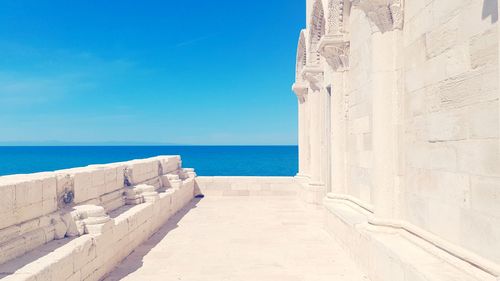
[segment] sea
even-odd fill
[[[293,176],[297,173],[298,165],[298,146],[293,146],[0,146],[0,175],[23,174],[50,171],[69,168],[80,167],[92,164],[103,164],[145,158],[162,155],[181,155],[184,167],[194,168],[199,176]]]

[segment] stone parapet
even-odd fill
[[[293,196],[297,195],[298,189],[299,186],[293,177],[197,177],[196,184],[200,192],[206,195],[219,196]]]
[[[70,238],[83,237],[87,235],[102,236],[116,228],[116,219],[110,214],[136,208],[126,204],[143,205],[154,205],[158,214],[149,217],[156,217],[155,228],[162,224],[171,214],[176,212],[193,198],[196,173],[191,169],[182,169],[180,156],[163,156],[148,159],[62,170],[51,172],[26,175],[16,175],[0,177],[0,191],[5,195],[0,198],[0,264],[12,261],[16,263],[30,256],[41,247],[63,243]],[[38,274],[33,271],[26,272],[14,271],[1,267],[0,276],[31,276]],[[35,280],[65,280],[63,279],[45,279],[41,277]],[[82,276],[79,280],[83,280],[87,276]]]

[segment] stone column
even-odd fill
[[[399,93],[397,85],[397,66],[398,46],[402,25],[402,8],[400,0],[358,0],[353,3],[366,13],[374,31],[372,43],[373,54],[372,59],[372,70],[370,74],[372,81],[373,107],[372,131],[373,141],[373,182],[372,199],[375,217],[379,219],[396,219],[398,201],[396,180],[397,176],[397,121],[398,97]]]
[[[345,74],[349,66],[349,62],[348,57],[350,44],[345,34],[337,34],[324,36],[320,42],[320,51],[333,71],[333,84],[331,85],[332,103],[332,108],[331,108],[333,119],[331,126],[331,170],[332,185],[329,191],[335,194],[342,194],[346,192],[345,185],[345,181],[346,171],[345,167],[346,163],[345,158],[347,137],[346,133],[345,88]]]
[[[299,171],[297,175],[301,180],[305,180],[308,176],[308,158],[307,143],[306,139],[309,134],[308,133],[306,123],[307,123],[306,114],[307,109],[306,106],[306,100],[308,89],[307,85],[302,83],[296,83],[291,87],[297,96],[298,102],[298,135],[299,157]]]
[[[373,181],[372,202],[374,205],[376,217],[393,218],[394,210],[394,201],[396,198],[394,189],[395,185],[396,168],[395,157],[396,134],[394,130],[393,108],[394,96],[396,94],[395,83],[396,84],[393,58],[390,57],[394,50],[394,36],[391,31],[384,34],[377,34],[373,39],[373,46],[374,54],[381,54],[374,56],[373,71],[371,74],[372,80],[373,102],[373,118],[372,122],[373,150]]]
[[[313,66],[306,66],[303,71],[303,76],[309,83],[308,103],[310,103],[309,109],[310,117],[309,127],[310,145],[310,180],[307,191],[308,193],[306,200],[307,202],[312,203],[319,204],[324,196],[325,190],[325,186],[323,181],[322,168],[322,159],[324,159],[322,153],[324,130],[324,104],[322,104],[322,96],[325,90],[323,86],[323,72],[320,66],[315,65]]]
[[[305,103],[303,104],[304,114],[304,128],[303,132],[304,150],[303,148],[304,154],[304,167],[306,176],[306,180],[310,180],[311,162],[311,153],[310,136],[311,120],[310,116],[311,114],[310,110],[311,106],[311,101],[310,103],[309,98],[307,98]]]

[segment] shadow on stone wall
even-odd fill
[[[483,5],[482,18],[483,20],[489,17],[491,17],[491,23],[496,23],[498,20],[498,0],[484,0]]]

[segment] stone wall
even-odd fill
[[[0,211],[2,219],[0,223],[0,279],[5,280],[98,280],[166,222],[170,216],[179,210],[191,200],[195,192],[195,174],[193,170],[181,168],[180,156],[166,156],[105,165],[98,165],[38,174],[0,177],[0,190],[8,196],[1,197]]]
[[[494,261],[500,264],[500,174],[498,80],[498,40],[497,27],[487,15],[486,1],[407,1],[403,38],[405,75],[402,82],[405,86],[404,97],[404,117],[400,134],[402,140],[401,151],[406,157],[401,163],[404,177],[401,187],[402,201],[401,217],[418,226]]]
[[[350,28],[357,31],[352,33],[350,45],[350,71],[346,74],[345,93],[347,97],[346,102],[345,116],[347,140],[347,149],[346,159],[347,163],[346,172],[346,185],[348,186],[347,193],[359,199],[368,204],[372,203],[371,193],[373,186],[372,174],[373,174],[372,152],[373,148],[372,142],[373,98],[373,83],[372,76],[368,75],[373,71],[372,56],[377,55],[372,52],[372,35],[370,26],[363,12],[357,10],[353,10],[350,19]],[[336,81],[332,81],[334,90]]]
[[[320,63],[308,58],[293,86],[299,100],[299,149],[304,157],[300,158],[298,179],[301,183],[305,202],[325,205],[330,228],[372,275],[373,280],[407,280],[391,275],[390,271],[376,271],[374,266],[400,269],[408,274],[421,275],[416,280],[460,280],[469,274],[486,278],[500,276],[500,157],[499,70],[498,2],[491,0],[306,0],[307,14],[306,28],[300,32],[305,35],[305,51],[308,55],[318,50],[322,57]],[[404,257],[411,256],[408,251],[422,251],[422,256],[429,260],[440,261],[460,270],[452,273],[448,279],[437,279],[438,267],[425,269],[423,265],[410,274],[413,263]],[[311,36],[318,33],[323,25],[327,26],[318,44]],[[410,240],[419,245],[420,250],[414,249],[405,243]],[[390,232],[403,240],[383,234]]]

